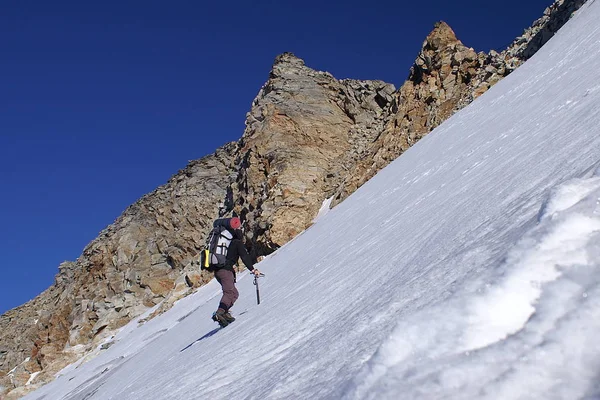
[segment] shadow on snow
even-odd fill
[[[217,327],[200,338],[191,343],[180,351],[181,352],[182,352],[188,349],[194,345],[196,343],[212,336],[220,330],[222,329],[221,327]]]

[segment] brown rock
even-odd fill
[[[291,239],[309,225],[326,197],[331,195],[339,183],[331,182],[331,177],[343,178],[338,172],[356,162],[359,157],[358,149],[364,149],[382,127],[384,106],[391,100],[395,87],[380,81],[337,80],[330,74],[313,70],[305,66],[304,62],[290,53],[284,53],[276,59],[268,81],[260,91],[247,118],[245,131],[237,153],[238,170],[236,184],[232,186],[233,201],[225,211],[236,211],[246,222],[247,236],[258,255],[270,252]]]
[[[68,361],[75,360],[63,351],[66,344],[73,345],[90,343],[102,330],[116,329],[157,303],[161,297],[168,296],[175,280],[188,269],[195,269],[190,263],[204,242],[209,223],[218,213],[218,205],[225,198],[230,175],[234,144],[229,144],[212,155],[191,163],[168,182],[130,207],[110,226],[88,245],[77,262],[61,263],[54,285],[30,302],[0,316],[0,349],[7,348],[0,355],[0,370],[5,374],[0,379],[0,386],[12,387],[6,373],[29,357],[43,368],[48,380]]]

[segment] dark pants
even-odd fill
[[[223,308],[226,312],[230,309],[238,298],[239,297],[239,293],[235,286],[235,276],[233,272],[229,270],[225,269],[220,269],[215,272],[215,277],[222,287],[223,294],[219,304],[219,308]]]

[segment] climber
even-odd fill
[[[246,249],[243,242],[243,233],[240,218],[234,217],[235,218],[217,219],[213,225],[217,230],[221,225],[221,234],[223,239],[219,249],[219,253],[225,253],[225,258],[224,263],[211,265],[215,277],[221,286],[223,293],[217,310],[213,314],[212,319],[217,322],[223,328],[235,320],[229,311],[239,296],[239,293],[235,285],[236,281],[236,275],[234,267],[237,263],[240,257],[247,268],[256,276],[261,276],[261,272],[256,268],[254,268],[254,261]],[[222,250],[225,245],[225,251]]]

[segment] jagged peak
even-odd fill
[[[420,52],[413,66],[407,80],[417,84],[422,81],[423,75],[432,73],[432,71],[441,69],[445,65],[452,63],[455,58],[452,54],[465,53],[458,58],[472,60],[477,59],[477,54],[472,50],[463,45],[449,25],[443,21],[440,21],[435,24],[434,28],[424,41]]]
[[[276,57],[274,61],[273,67],[274,67],[280,64],[292,64],[298,66],[303,66],[305,65],[304,60],[298,57],[294,54],[290,52],[284,52]]]
[[[427,37],[423,45],[423,49],[429,48],[435,50],[439,50],[454,44],[461,43],[456,36],[455,32],[452,29],[447,23],[443,21],[438,21],[435,25],[433,30]]]
[[[277,56],[274,61],[270,74],[270,78],[274,78],[292,75],[305,75],[307,72],[314,71],[306,66],[304,60],[296,56],[290,52],[286,52]]]

